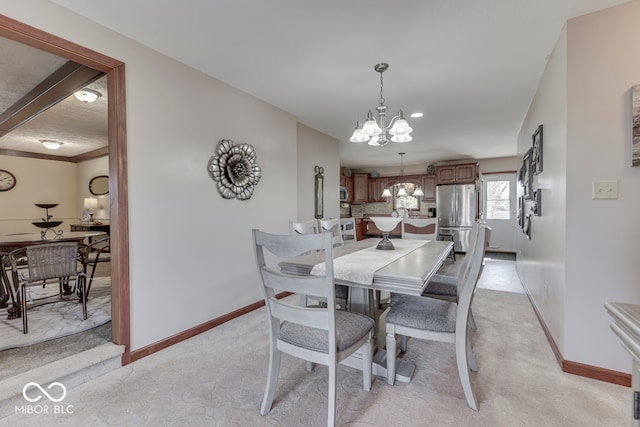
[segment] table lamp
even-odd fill
[[[90,197],[88,198],[84,198],[84,207],[88,212],[90,216],[90,223],[93,223],[94,221],[93,219],[94,211],[98,206],[98,201],[96,198]]]

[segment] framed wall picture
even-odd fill
[[[532,164],[533,174],[537,175],[543,171],[543,125],[539,125],[538,127],[532,136]]]
[[[532,162],[533,148],[530,148],[524,156],[523,159],[523,177],[524,197],[528,200],[532,198]]]
[[[324,168],[319,166],[315,166],[314,170],[316,174],[314,178],[315,180],[315,218],[322,219],[324,215],[323,210],[323,197],[324,179],[323,175],[324,171]]]
[[[532,207],[534,215],[537,216],[541,216],[542,206],[542,190],[543,189],[539,188],[535,190],[534,195],[534,202]]]
[[[636,85],[631,88],[632,106],[632,166],[640,166],[640,85]]]

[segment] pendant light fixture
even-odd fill
[[[357,122],[356,128],[350,139],[351,142],[359,143],[366,142],[370,145],[375,146],[382,146],[387,145],[389,141],[400,143],[408,142],[412,140],[410,134],[413,130],[408,124],[404,117],[402,110],[395,116],[391,119],[388,126],[386,120],[386,111],[387,107],[383,95],[383,72],[387,70],[389,66],[387,63],[380,63],[374,66],[374,70],[380,74],[380,94],[379,103],[376,108],[377,112],[377,119],[369,109],[365,123],[360,128],[360,122]]]
[[[403,161],[403,157],[406,153],[402,152],[398,153],[401,157],[401,164],[399,180],[400,181],[397,185],[400,187],[395,195],[397,197],[415,196],[413,197],[424,196],[424,194],[420,186],[416,186],[413,192],[410,195],[406,190],[406,185],[403,181],[404,172]],[[390,188],[385,188],[383,192],[382,197],[391,197],[393,196],[392,192]]]

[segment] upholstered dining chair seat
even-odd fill
[[[357,313],[341,311],[335,311],[336,333],[336,343],[338,351],[344,350],[352,346],[366,336],[367,336],[374,326],[374,320],[368,317]],[[281,324],[279,339],[293,345],[305,348],[310,350],[328,353],[328,332],[329,331],[305,326],[285,321]]]
[[[436,274],[429,282],[424,292],[425,296],[429,296],[438,295],[452,297],[457,297],[457,277]]]
[[[387,315],[386,322],[400,326],[416,329],[450,333],[455,332],[456,326],[457,304],[442,300],[422,297],[418,296],[402,295],[397,300]]]

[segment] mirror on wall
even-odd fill
[[[90,181],[89,186],[89,190],[91,194],[96,196],[105,195],[109,193],[109,177],[106,175],[102,175],[94,177]]]

